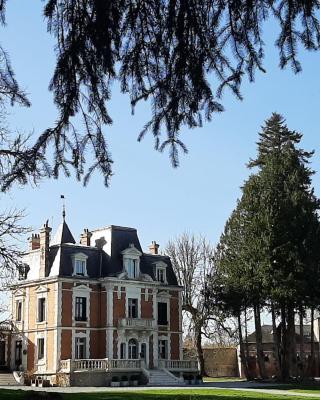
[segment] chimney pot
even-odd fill
[[[149,247],[150,253],[156,255],[158,254],[159,244],[156,243],[156,241],[152,241],[151,245]]]
[[[86,227],[83,232],[80,236],[80,243],[81,245],[90,246],[91,244],[91,238],[92,234]]]
[[[32,234],[31,238],[29,238],[29,249],[30,251],[40,249],[40,235],[38,234]]]

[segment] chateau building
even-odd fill
[[[136,229],[117,226],[111,226],[91,231],[85,228],[77,244],[64,218],[55,235],[51,240],[51,229],[46,222],[38,234],[33,234],[29,243],[29,250],[19,271],[19,282],[12,286],[12,312],[14,329],[6,350],[11,370],[22,370],[58,385],[108,385],[111,381],[128,377],[133,374],[144,382],[155,383],[157,379],[164,383],[169,381],[182,382],[184,374],[197,373],[197,366],[195,362],[183,360],[181,294],[182,288],[178,284],[169,258],[158,254],[158,244],[153,241],[148,254],[142,251]]]

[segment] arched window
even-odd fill
[[[128,358],[131,359],[137,359],[138,357],[138,344],[136,340],[134,339],[130,339],[128,343]]]

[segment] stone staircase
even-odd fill
[[[148,386],[184,386],[185,384],[179,380],[179,379],[169,372],[162,369],[151,369],[153,370],[148,370],[149,377]]]
[[[0,373],[0,386],[15,386],[19,385],[15,379],[12,373]]]

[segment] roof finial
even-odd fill
[[[63,206],[62,211],[63,222],[64,221],[65,221],[66,212],[65,209],[65,199],[64,195],[59,196],[61,197]]]

